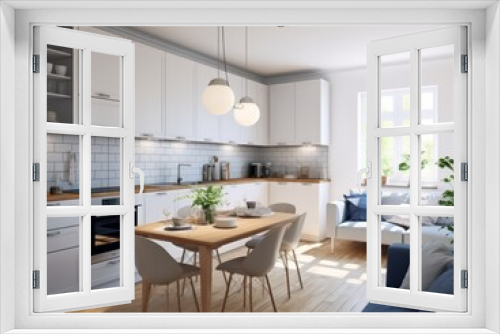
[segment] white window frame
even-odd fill
[[[108,315],[84,314],[77,317],[62,315],[40,316],[31,314],[30,264],[24,261],[29,258],[32,215],[23,200],[32,188],[29,178],[31,162],[28,154],[16,155],[16,223],[14,228],[9,222],[2,221],[2,232],[15,232],[15,238],[7,239],[1,254],[1,263],[7,270],[2,270],[2,283],[16,284],[15,292],[9,291],[9,287],[1,286],[3,298],[0,311],[6,321],[12,315],[15,321],[9,320],[5,330],[29,328],[64,328],[65,333],[70,332],[69,328],[94,328],[93,332],[101,332],[97,328],[128,328],[137,328],[137,322],[143,320],[152,328],[196,328],[191,331],[203,333],[212,328],[255,328],[256,323],[269,329],[265,332],[282,332],[283,327],[317,330],[330,328],[329,332],[335,332],[334,328],[352,328],[353,323],[358,330],[349,331],[362,333],[415,332],[409,328],[420,328],[420,332],[449,332],[445,328],[463,329],[467,333],[490,333],[500,327],[497,316],[499,308],[498,297],[490,293],[485,295],[485,288],[497,291],[499,262],[490,263],[487,279],[484,262],[485,240],[493,251],[499,251],[498,227],[485,223],[484,192],[484,170],[478,167],[484,160],[484,115],[498,121],[497,108],[485,109],[485,105],[497,106],[496,98],[499,85],[498,72],[483,73],[486,12],[481,9],[450,10],[444,9],[379,10],[375,16],[373,9],[358,9],[354,11],[340,8],[328,8],[273,10],[260,3],[261,7],[250,10],[232,9],[220,10],[218,16],[207,15],[212,11],[201,9],[179,10],[174,8],[147,10],[111,10],[106,13],[106,25],[146,25],[150,22],[169,24],[197,25],[204,24],[267,24],[271,21],[300,25],[351,24],[355,23],[372,24],[398,24],[402,22],[416,24],[450,24],[465,23],[470,27],[469,46],[471,55],[476,55],[469,64],[469,70],[478,69],[476,75],[469,77],[469,105],[478,118],[474,125],[470,122],[468,131],[474,131],[469,143],[473,156],[470,168],[469,192],[474,194],[476,200],[470,204],[470,215],[476,223],[469,252],[471,273],[469,293],[471,306],[467,314],[439,314],[429,315],[415,314],[363,315],[355,314],[321,315],[281,314],[271,317],[264,315],[209,315],[198,318],[195,324],[188,315],[171,315],[166,322],[164,316],[148,315]],[[35,9],[17,12],[15,25],[16,41],[16,119],[8,123],[16,127],[16,150],[30,151],[30,136],[25,134],[32,131],[30,100],[25,98],[31,94],[29,74],[31,36],[30,29],[33,24],[58,22],[74,25],[103,25],[102,9],[56,10],[42,10]],[[488,11],[488,22],[498,27],[497,7]],[[498,202],[500,191],[489,184],[490,203]],[[499,154],[493,151],[500,141],[495,140],[485,145],[492,150],[493,159],[498,159]],[[494,51],[488,51],[485,58],[493,64],[499,61]],[[499,43],[494,37],[488,41],[490,47],[497,48]],[[2,156],[12,157],[14,149],[1,151]],[[5,85],[0,88],[4,92],[13,92],[13,88]],[[484,97],[486,77],[491,83],[486,87],[487,101]],[[489,210],[496,218],[499,212]],[[16,252],[7,254],[5,248]],[[3,58],[1,62],[14,63]],[[495,125],[491,124],[492,130],[498,130]],[[15,267],[12,258],[18,260]],[[371,6],[382,5],[374,2]],[[477,160],[478,168],[473,168]],[[11,308],[15,303],[15,313]],[[177,332],[173,329],[165,332]]]

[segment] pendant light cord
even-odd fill
[[[220,78],[220,26],[218,26],[217,29],[217,77]]]
[[[229,82],[227,68],[226,56],[225,43],[225,30],[223,25],[222,27],[222,41],[223,49],[222,47],[223,57],[224,69],[226,77],[226,80],[229,86]]]
[[[248,28],[249,27],[245,26],[245,67],[248,72]],[[248,78],[245,78],[245,96],[248,96]]]

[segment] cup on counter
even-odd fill
[[[247,208],[250,209],[255,209],[257,204],[256,201],[247,201],[246,204],[247,204]]]
[[[186,219],[184,218],[178,217],[174,217],[172,218],[173,226],[176,227],[181,227],[185,225],[186,225]]]

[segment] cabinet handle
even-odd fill
[[[278,142],[277,145],[286,145],[286,142]]]
[[[97,93],[93,96],[95,97],[108,98],[110,98],[110,95],[109,94],[101,93]]]
[[[204,141],[210,142],[214,140],[210,138],[204,138]]]
[[[54,232],[49,232],[47,233],[47,237],[53,237],[61,234],[61,231],[56,231]]]
[[[311,141],[306,141],[302,142],[302,145],[311,145],[312,144]]]
[[[180,140],[184,140],[187,138],[183,136],[176,136],[176,139]]]
[[[156,193],[156,195],[161,196],[168,194],[164,192],[160,192],[162,193]]]
[[[246,144],[253,145],[253,142],[250,141]]]
[[[311,186],[314,184],[310,183],[302,183],[303,186]]]
[[[111,260],[105,263],[107,264],[104,265],[114,265],[119,263],[121,261],[117,260]]]
[[[51,203],[49,204],[48,202],[47,206],[60,206],[61,203]]]
[[[230,139],[229,144],[235,144],[235,141],[231,140]]]
[[[154,134],[148,133],[142,133],[141,136],[148,137],[154,137]]]

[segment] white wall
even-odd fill
[[[329,163],[332,182],[331,196],[333,200],[342,199],[342,195],[352,188],[357,187],[358,155],[358,92],[366,92],[367,73],[366,68],[327,73],[327,77],[331,84],[331,100],[332,138],[329,155],[330,159]],[[445,59],[438,59],[426,63],[427,68],[424,85],[438,85],[439,107],[439,119],[443,120],[450,119],[450,115],[453,111],[452,102],[452,79],[448,74],[450,70],[450,62]],[[384,81],[384,89],[392,89],[409,87],[409,67],[401,64],[388,67],[384,73],[390,73],[390,77]],[[452,146],[442,140],[439,143],[439,155],[451,155]],[[448,174],[440,171],[439,179]]]

